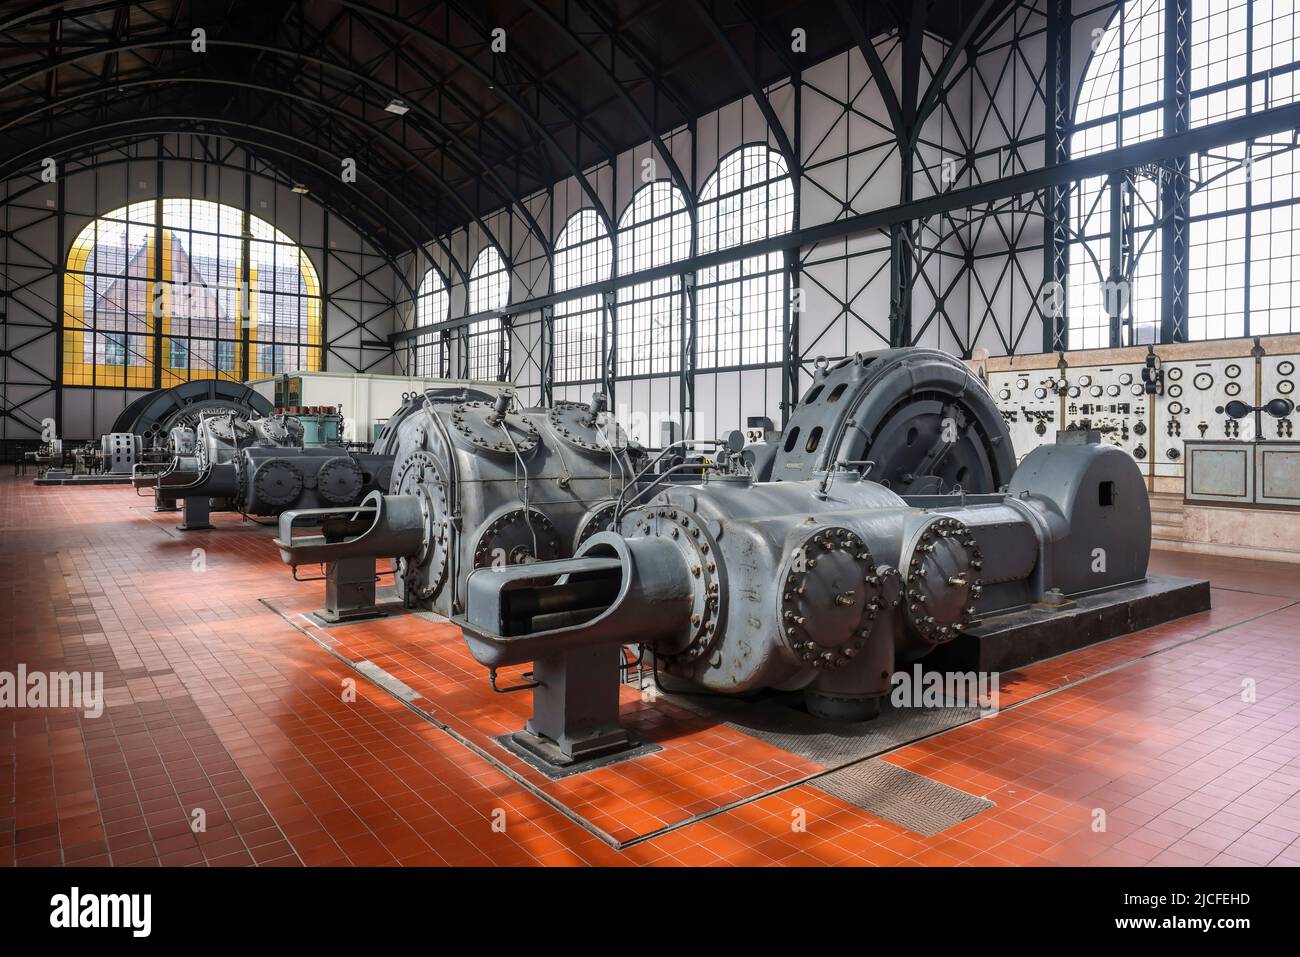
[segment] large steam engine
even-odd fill
[[[124,478],[155,475],[167,469],[176,456],[175,433],[179,430],[193,432],[202,417],[219,412],[245,419],[271,413],[271,403],[251,389],[236,382],[212,379],[187,382],[171,388],[152,391],[131,402],[116,418],[110,430],[97,441],[77,444],[58,438],[49,439],[37,451],[26,454],[27,461],[36,463],[39,476],[48,480],[111,475]]]
[[[375,557],[399,557],[399,587],[409,603],[434,607],[461,625],[473,656],[491,671],[532,661],[533,718],[513,744],[559,768],[631,748],[635,743],[618,721],[618,685],[624,645],[638,645],[667,687],[739,695],[764,689],[803,691],[809,712],[830,719],[859,720],[875,715],[896,669],[1000,615],[1029,606],[1047,607],[1144,580],[1150,549],[1150,512],[1144,482],[1133,459],[1087,432],[1064,433],[1056,445],[1036,449],[1018,469],[1004,422],[982,382],[952,356],[925,349],[896,349],[823,364],[784,433],[763,444],[732,449],[688,485],[666,473],[633,472],[621,439],[596,408],[568,405],[516,413],[504,402],[424,403],[401,420],[393,495],[371,495],[360,508],[282,515],[278,545],[287,564],[359,560],[358,575],[373,582]],[[321,535],[294,539],[298,517],[323,523]],[[327,588],[327,612],[344,592]]]
[[[1143,477],[1130,457],[1082,432],[1032,452],[1017,471],[1003,422],[984,387],[961,363],[940,353],[910,348],[863,355],[818,370],[814,383],[775,448],[746,450],[745,468],[689,486],[667,486],[645,504],[619,511],[615,530],[594,535],[567,561],[477,572],[469,578],[466,612],[456,618],[476,659],[491,669],[533,661],[535,714],[515,743],[559,767],[633,745],[618,721],[617,686],[623,644],[640,644],[668,687],[736,695],[763,689],[803,690],[809,712],[828,719],[859,720],[875,715],[897,668],[953,640],[976,623],[1032,604],[1051,603],[1144,580],[1150,549],[1149,505]]]
[[[294,415],[276,414],[263,418],[245,419],[234,413],[203,415],[194,429],[174,428],[168,443],[175,453],[171,466],[160,474],[136,476],[136,487],[153,487],[157,509],[168,510],[182,499],[185,504],[184,530],[210,527],[209,514],[212,500],[251,516],[277,515],[289,507],[354,504],[370,491],[387,486],[391,476],[392,456],[350,452],[340,446],[304,447],[304,427]]]
[[[559,403],[548,409],[516,409],[513,394],[451,388],[431,390],[410,398],[390,419],[375,448],[394,454],[390,494],[371,493],[358,509],[297,510],[282,514],[278,547],[289,565],[324,563],[352,584],[372,583],[375,559],[396,559],[396,587],[407,605],[450,615],[463,610],[464,584],[473,569],[514,566],[568,557],[581,542],[609,527],[618,501],[631,479],[633,466],[625,435],[600,404]],[[329,586],[324,619],[352,619],[375,614],[373,587],[338,591]],[[322,534],[294,535],[320,523]]]

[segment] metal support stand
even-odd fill
[[[621,660],[621,647],[608,645],[585,648],[537,660],[532,674],[538,685],[533,690],[534,713],[525,730],[508,736],[516,746],[557,769],[565,769],[637,748],[642,744],[619,723],[619,689]]]
[[[370,557],[341,559],[325,564],[326,595],[324,607],[315,613],[314,617],[325,624],[337,624],[386,617],[386,613],[376,606],[376,585],[375,560]]]
[[[160,490],[156,488],[154,496],[155,500],[153,511],[158,512],[162,512],[177,511],[179,507],[176,497],[165,497],[160,494]]]
[[[210,499],[206,496],[185,496],[184,501],[182,523],[177,526],[177,530],[186,531],[209,529],[215,528],[210,521]]]

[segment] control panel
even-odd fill
[[[1285,398],[1300,405],[1300,396],[1296,392],[1297,383],[1300,379],[1300,360],[1293,356],[1264,356],[1260,363],[1260,377],[1261,381],[1260,400],[1263,405],[1275,398]],[[1259,438],[1269,440],[1295,438],[1297,413],[1281,418],[1263,417],[1264,432]]]
[[[1237,399],[1254,405],[1256,390],[1256,363],[1253,357],[1165,362],[1163,366],[1164,389],[1156,404],[1155,429],[1157,444],[1155,471],[1156,477],[1182,477],[1184,473],[1185,440],[1248,441],[1254,438],[1254,416],[1236,419],[1225,414],[1222,409],[1230,400]]]
[[[990,372],[988,384],[996,404],[1008,426],[1018,461],[1039,444],[1055,441],[1056,432],[1063,427],[1060,422],[1059,375],[1053,370]]]
[[[1084,366],[1070,363],[1071,353],[1036,357],[1043,365],[1036,369],[998,369],[999,359],[986,360],[988,387],[1007,423],[1019,460],[1040,444],[1055,442],[1057,431],[1085,428],[1099,430],[1103,440],[1129,453],[1152,480],[1165,480],[1153,487],[1169,491],[1181,486],[1186,468],[1187,442],[1295,441],[1299,438],[1300,410],[1284,416],[1259,415],[1261,434],[1256,437],[1256,414],[1229,415],[1226,406],[1236,400],[1252,408],[1280,398],[1300,403],[1300,360],[1294,336],[1278,341],[1240,341],[1237,355],[1221,355],[1229,350],[1199,342],[1159,347],[1154,354],[1132,349],[1115,350],[1116,363],[1096,364],[1107,352],[1078,354],[1094,361]]]
[[[1065,377],[1064,392],[1064,429],[1091,428],[1101,432],[1103,441],[1121,448],[1143,464],[1148,461],[1152,447],[1149,416],[1150,400],[1142,380],[1143,365],[1139,363],[1102,366],[1070,367]]]

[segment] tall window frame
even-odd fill
[[[696,368],[700,370],[773,366],[782,364],[788,281],[784,253],[774,252],[699,270],[696,285]],[[793,228],[793,185],[784,157],[764,143],[742,145],[723,157],[699,193],[697,243],[701,255],[787,233]]]
[[[557,302],[553,311],[553,382],[558,385],[592,384],[601,381],[606,335],[605,311],[603,296],[589,295]],[[614,258],[614,245],[603,220],[594,208],[583,208],[572,214],[556,239],[553,262],[553,289],[556,294],[611,278]]]
[[[416,328],[424,328],[446,320],[450,314],[450,293],[446,279],[436,267],[430,266],[426,271],[416,291],[413,316],[413,323]],[[439,378],[447,376],[447,338],[444,332],[432,332],[412,340],[410,348],[410,368],[413,375],[423,378]]]
[[[1203,340],[1300,332],[1300,135],[1295,132],[1231,145],[1156,169],[1133,171],[1081,181],[1070,190],[1072,240],[1068,243],[1067,305],[1070,349],[1106,347],[1112,344],[1108,303],[1122,258],[1134,279],[1120,294],[1122,345],[1180,339]],[[1164,134],[1171,117],[1181,117],[1184,128],[1193,128],[1300,101],[1300,14],[1291,0],[1124,0],[1097,38],[1076,97],[1070,140],[1072,157],[1086,156]],[[1180,250],[1175,238],[1185,245],[1185,289],[1169,280]],[[1166,100],[1162,80],[1167,69],[1175,69],[1186,82],[1174,82],[1175,98]],[[1190,39],[1180,54],[1170,23],[1180,24]],[[1186,169],[1185,188],[1170,188],[1170,170]]]
[[[686,300],[680,274],[632,285],[619,291],[615,312],[615,366],[618,379],[681,374]],[[689,201],[679,188],[669,180],[652,180],[637,189],[619,218],[616,249],[619,273],[624,275],[664,266],[690,256],[693,228]]]
[[[463,343],[466,373],[469,378],[488,381],[504,381],[508,378],[510,366],[510,341],[507,327],[500,318],[490,318],[471,323],[463,328]],[[470,314],[505,310],[510,300],[510,271],[500,251],[490,244],[480,251],[470,271],[468,289],[468,310]]]

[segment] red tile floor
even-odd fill
[[[28,479],[5,476],[0,488],[0,671],[101,671],[106,687],[104,714],[95,719],[73,710],[0,708],[0,864],[173,865],[974,864],[1300,864],[1300,567],[1157,553],[1153,570],[1211,578],[1214,610],[1004,675],[1000,713],[893,751],[884,759],[994,802],[996,806],[934,837],[920,837],[804,784],[820,766],[627,689],[624,717],[664,748],[656,754],[558,782],[548,781],[495,746],[489,738],[520,726],[530,707],[526,695],[493,696],[453,628],[409,615],[323,631],[299,614],[320,604],[321,585],[293,582],[269,542],[273,532],[219,513],[213,532],[178,533],[175,514],[157,514],[123,487],[36,489]],[[418,696],[409,707],[352,669],[367,659],[409,685]]]

